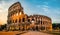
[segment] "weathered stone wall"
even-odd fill
[[[7,23],[8,21],[7,29],[10,30],[52,30],[52,22],[51,18],[48,17],[43,15],[31,15],[29,16],[25,14],[24,15],[23,8],[19,2],[14,3],[12,6],[9,7],[8,12],[8,18]]]

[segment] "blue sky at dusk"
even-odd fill
[[[38,14],[47,16],[51,18],[53,23],[57,23],[55,22],[60,23],[60,0],[11,0],[13,1],[9,0],[0,0],[0,19],[2,22],[3,20],[5,24],[6,23],[8,11],[8,8],[14,3],[19,1],[24,9],[24,12],[29,15]],[[1,18],[6,17],[3,19]],[[2,16],[1,17],[1,15],[2,15]]]

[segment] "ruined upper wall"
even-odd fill
[[[13,4],[9,7],[8,12],[11,12],[17,10],[23,10],[23,8],[20,3],[21,2],[17,2]]]

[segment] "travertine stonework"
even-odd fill
[[[23,8],[19,2],[17,2],[15,3],[9,7],[8,12],[8,17],[7,24],[8,22],[7,26],[7,30],[18,30],[23,31],[30,30],[34,30],[43,31],[41,30],[47,31],[51,31],[52,29],[52,22],[51,18],[48,17],[43,15],[33,15],[27,16],[29,15],[25,14],[24,15]]]

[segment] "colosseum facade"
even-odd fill
[[[51,31],[52,29],[52,22],[51,18],[43,15],[36,15],[38,14],[28,16],[28,15],[23,12],[23,8],[20,3],[21,2],[17,2],[15,3],[9,7],[8,12],[8,17],[7,24],[8,22],[7,26],[7,30],[15,31],[13,30],[17,31],[15,30],[19,31],[17,30],[24,31],[31,30],[36,31],[34,30],[41,31]]]

